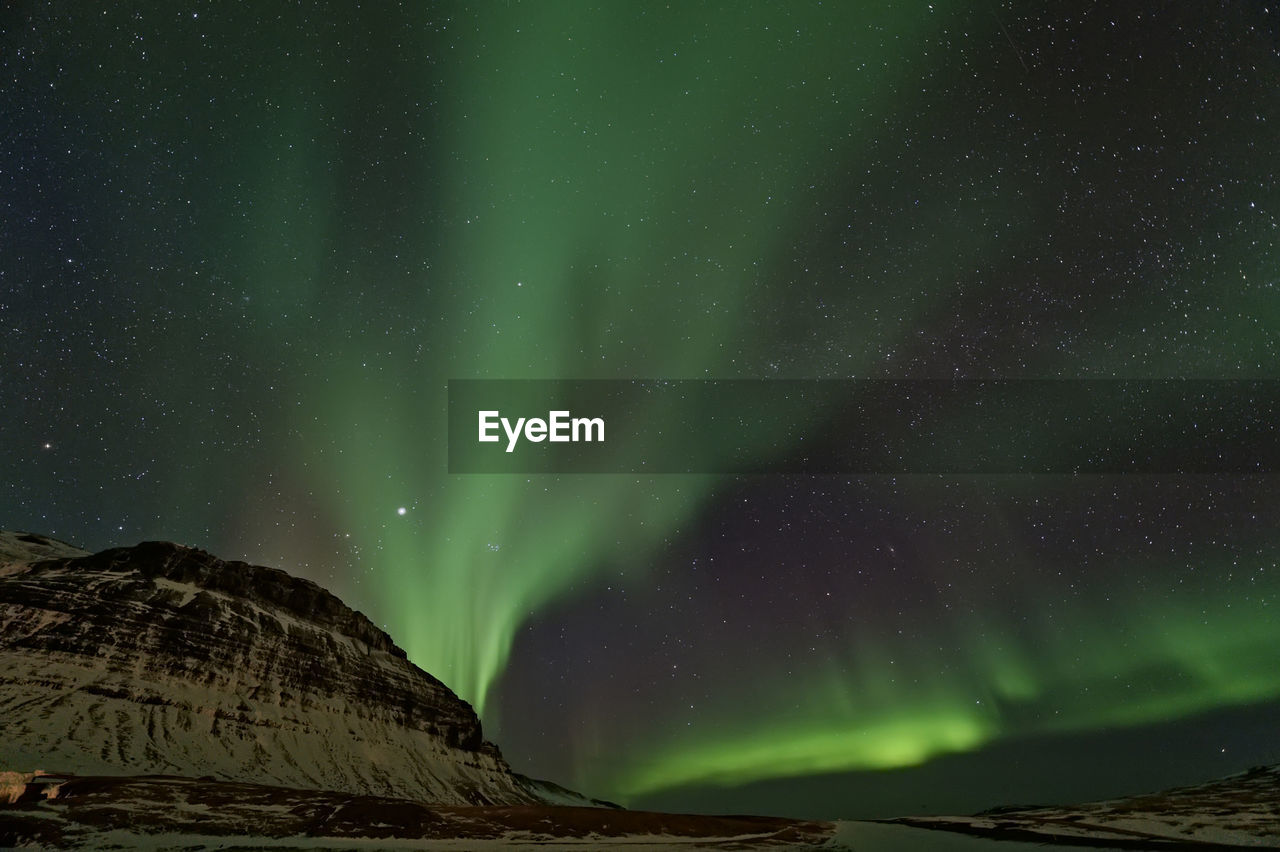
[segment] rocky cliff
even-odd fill
[[[412,664],[385,633],[319,586],[276,569],[222,560],[197,549],[157,541],[90,555],[44,537],[0,532],[0,770],[54,769],[85,774],[154,773],[330,790],[452,804],[514,804],[540,801],[528,782],[512,773],[496,747],[484,740],[477,714],[438,680]]]

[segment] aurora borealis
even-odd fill
[[[384,627],[415,661],[474,704],[516,770],[632,804],[868,816],[867,790],[879,787],[878,815],[1062,797],[1088,798],[1201,779],[1280,758],[1280,573],[1276,566],[1280,488],[1274,475],[784,477],[447,474],[443,433],[448,379],[810,378],[1279,379],[1280,10],[1258,2],[1048,10],[1022,3],[781,4],[518,3],[13,4],[0,9],[0,444],[5,450],[0,526],[43,532],[91,549],[164,538],[283,568],[321,583]]]

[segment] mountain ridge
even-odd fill
[[[275,568],[219,559],[206,551],[167,542],[149,542],[89,554],[59,541],[30,533],[0,532],[0,713],[10,720],[0,750],[0,768],[27,769],[49,765],[78,772],[171,773],[469,805],[527,804],[544,800],[537,787],[511,771],[497,747],[486,740],[474,709],[436,678],[408,661],[406,653],[368,619],[316,584]]]

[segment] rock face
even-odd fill
[[[317,585],[275,569],[222,560],[197,549],[155,541],[89,555],[56,541],[22,533],[0,534],[0,770],[54,769],[85,774],[172,774],[395,797],[447,804],[522,804],[542,800],[528,782],[513,774],[496,747],[485,741],[476,713],[439,681],[412,664],[384,632]]]

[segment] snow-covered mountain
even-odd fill
[[[91,554],[39,535],[0,532],[0,770],[51,769],[85,774],[160,773],[458,804],[523,804],[543,801],[538,787],[512,772],[496,747],[485,740],[475,711],[438,680],[412,664],[385,633],[319,586],[275,569],[221,560],[201,550],[155,541]]]
[[[484,735],[474,711],[443,684],[411,663],[387,635],[322,588],[278,570],[218,559],[200,550],[157,541],[90,554],[44,536],[0,531],[0,847],[203,849],[239,845],[324,848],[415,849],[661,850],[679,848],[856,850],[1023,848],[1022,843],[1125,849],[1280,848],[1280,767],[1262,767],[1232,778],[1152,795],[1074,806],[1000,809],[975,816],[901,818],[896,824],[663,814],[616,810],[561,787],[515,774]]]

